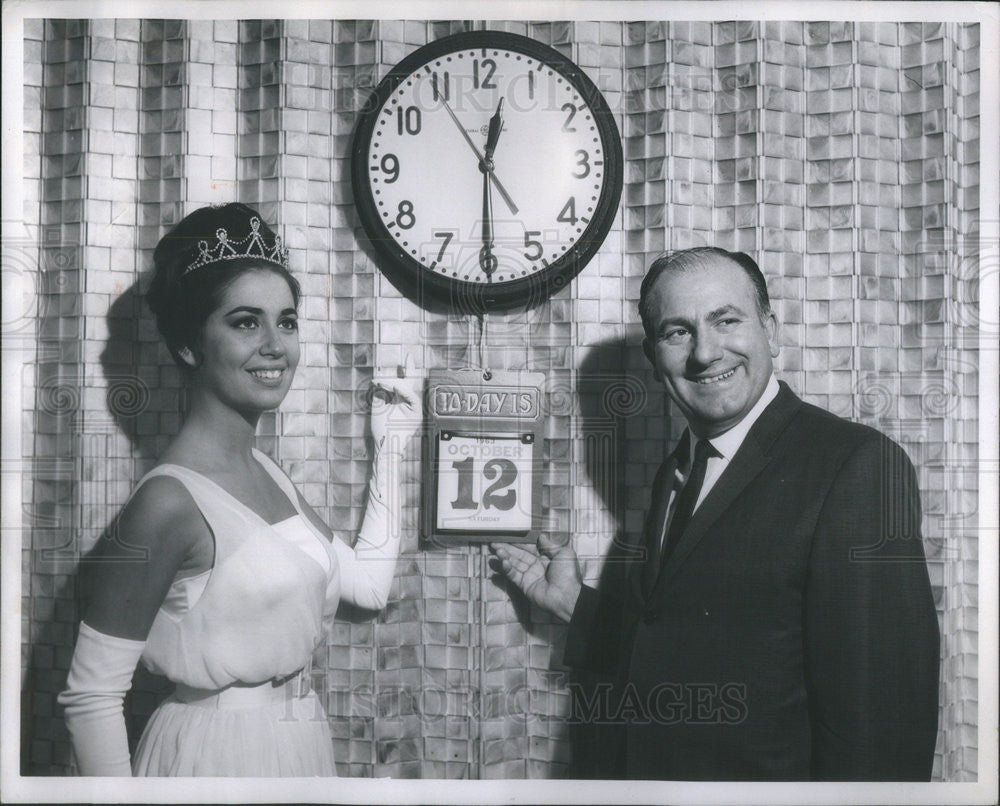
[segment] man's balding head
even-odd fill
[[[758,265],[748,254],[741,252],[732,252],[716,247],[703,246],[663,254],[655,259],[648,269],[641,286],[639,304],[639,314],[648,338],[650,334],[649,299],[651,289],[662,274],[671,271],[686,271],[699,269],[721,259],[730,261],[739,267],[751,282],[754,290],[758,313],[763,318],[772,313],[765,279]]]

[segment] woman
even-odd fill
[[[418,396],[401,380],[381,382],[398,402],[371,418],[376,452],[367,510],[355,550],[336,539],[274,462],[254,448],[255,427],[262,412],[278,407],[288,391],[299,357],[297,314],[300,287],[287,269],[287,250],[254,210],[239,203],[195,210],[159,243],[154,255],[155,270],[147,298],[165,342],[190,381],[190,407],[182,428],[152,471],[141,480],[101,549],[65,692],[61,696],[80,773],[90,775],[335,775],[330,734],[321,703],[309,689],[306,669],[342,598],[364,608],[381,609],[385,605],[398,551],[398,535],[392,534],[380,484],[395,453],[385,445],[387,416],[393,416],[392,440],[403,439],[420,423]],[[122,703],[138,660],[176,684],[176,690],[153,714],[130,762]]]

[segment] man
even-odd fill
[[[772,375],[772,359],[778,355],[778,327],[759,268],[747,254],[698,247],[655,260],[642,284],[639,307],[645,331],[644,352],[689,425],[677,448],[657,473],[644,535],[631,537],[622,563],[609,558],[598,590],[582,584],[574,549],[541,539],[542,557],[513,545],[493,546],[502,571],[533,601],[569,621],[565,661],[572,666],[614,671],[615,695],[605,703],[596,692],[587,704],[591,718],[619,723],[623,749],[614,777],[704,780],[928,780],[931,771],[937,724],[939,633],[921,542],[919,502],[914,470],[900,447],[877,432],[802,402]]]

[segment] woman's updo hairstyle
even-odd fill
[[[247,270],[271,270],[285,279],[297,308],[300,295],[300,285],[288,270],[287,251],[280,239],[253,209],[241,203],[230,203],[226,205],[203,207],[188,215],[160,240],[154,252],[154,271],[146,296],[147,303],[155,316],[157,327],[174,359],[183,368],[189,368],[179,354],[185,346],[198,355],[202,329],[208,317],[218,306],[227,287]]]

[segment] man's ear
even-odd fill
[[[780,345],[778,340],[779,328],[778,321],[773,311],[769,311],[763,318],[762,323],[765,330],[770,347],[770,354],[772,358],[776,358],[779,354],[780,350]]]
[[[656,364],[653,346],[651,341],[647,337],[643,339],[642,346],[645,357],[646,357],[653,369],[655,378],[659,381],[663,382],[663,379]]]

